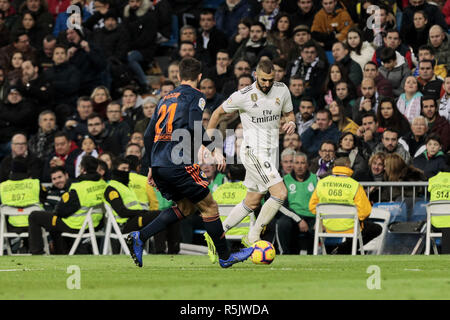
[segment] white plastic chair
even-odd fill
[[[126,255],[130,255],[129,249],[124,239],[126,238],[128,234],[122,234],[122,233],[114,215],[112,208],[109,204],[105,203],[106,214],[105,219],[106,217],[105,235],[104,239],[103,252],[102,254],[105,255],[112,254],[111,242],[111,238],[119,240],[121,248]],[[114,232],[111,232],[113,228]]]
[[[76,238],[70,250],[69,255],[73,255],[78,247],[82,239],[90,238],[92,249],[94,255],[99,255],[99,251],[97,243],[96,236],[104,236],[104,233],[100,231],[96,232],[93,225],[92,217],[92,213],[104,212],[104,206],[102,205],[89,208],[86,214],[83,224],[78,233],[69,233],[65,232],[61,234],[63,237]],[[86,229],[88,231],[86,234]]]
[[[377,237],[373,239],[368,243],[364,247],[364,251],[373,253],[379,256],[383,250],[386,236],[391,215],[389,211],[383,209],[377,208],[372,208],[372,212],[368,218],[369,222],[371,220],[378,224],[382,227],[382,233]]]
[[[430,255],[430,243],[433,239],[433,250],[435,254],[439,254],[437,248],[434,238],[441,238],[443,233],[437,232],[431,232],[431,217],[444,216],[450,216],[450,201],[446,200],[447,201],[434,201],[427,204],[426,209],[427,213],[426,228],[426,238],[425,251],[425,255]]]
[[[364,251],[362,238],[360,230],[360,225],[356,207],[351,205],[335,204],[329,204],[326,203],[322,204],[318,204],[316,208],[316,217],[314,243],[313,255],[318,255],[319,238],[322,244],[322,254],[326,255],[326,251],[324,243],[324,238],[352,238],[352,255],[356,255],[357,251],[357,240],[359,240],[361,255],[364,255]],[[323,219],[353,219],[353,233],[331,233],[324,232],[323,222],[322,224]]]
[[[22,208],[13,207],[4,205],[0,205],[0,256],[3,256],[4,248],[5,243],[6,245],[7,255],[12,255],[11,247],[9,243],[8,238],[18,238],[16,237],[24,238],[29,237],[28,232],[19,233],[13,232],[7,232],[6,216],[17,216],[30,215],[34,211],[40,211],[43,209],[37,205],[33,205],[28,207]],[[43,227],[42,231],[44,243],[44,250],[46,254],[49,254],[49,247],[47,238],[48,234]]]

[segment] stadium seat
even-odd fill
[[[407,207],[405,203],[406,202],[380,202],[375,204],[374,203],[373,208],[377,208],[384,209],[390,212],[391,216],[389,223],[396,222],[406,222],[407,220]]]
[[[28,232],[19,233],[11,232],[7,232],[6,221],[6,216],[30,215],[34,211],[40,211],[43,209],[35,204],[31,206],[23,208],[19,208],[2,205],[0,207],[0,256],[2,256],[4,252],[4,246],[6,243],[6,248],[8,255],[12,255],[11,247],[9,243],[8,238],[25,238],[29,236]],[[49,247],[47,238],[48,234],[42,227],[42,231],[44,243],[44,250],[46,254],[49,254]]]
[[[326,51],[325,53],[328,61],[330,65],[331,64],[334,63],[334,58],[332,54],[332,51]]]
[[[217,9],[221,4],[225,2],[225,0],[203,0],[202,8],[207,9]]]
[[[386,210],[379,208],[373,208],[368,220],[375,223],[379,224],[382,228],[382,233],[377,237],[372,240],[364,246],[364,251],[378,255],[382,253],[384,246],[385,241],[391,214],[388,210]]]
[[[426,207],[428,203],[428,201],[419,201],[414,204],[413,210],[410,221],[425,221],[427,218]]]
[[[122,234],[122,233],[114,215],[111,206],[105,202],[105,207],[106,213],[105,217],[106,219],[105,234],[102,255],[112,254],[111,242],[111,238],[119,240],[121,248],[126,255],[130,255],[129,249],[124,240],[128,234]],[[113,233],[111,229],[115,229]]]
[[[322,244],[325,243],[324,238],[352,238],[352,255],[356,255],[357,251],[357,240],[359,240],[361,255],[364,255],[364,250],[356,206],[337,204],[331,204],[326,203],[322,204],[318,204],[316,208],[316,217],[313,255],[318,255],[319,238]],[[323,231],[323,219],[353,219],[353,233],[328,233]],[[326,250],[324,244],[322,247],[322,254],[326,255]]]
[[[73,255],[78,247],[82,239],[86,239],[89,238],[91,242],[92,250],[94,255],[99,255],[99,251],[97,243],[96,236],[104,236],[104,232],[96,232],[93,226],[92,213],[104,212],[105,210],[103,204],[101,205],[89,208],[82,226],[78,233],[67,233],[65,232],[61,234],[63,237],[76,238],[70,250],[69,255]],[[87,227],[88,231],[86,234],[86,228]]]
[[[431,232],[431,217],[444,216],[450,216],[450,201],[434,201],[429,203],[426,208],[427,213],[426,232],[425,255],[430,255],[430,243],[433,239],[433,250],[435,254],[438,254],[437,246],[434,238],[442,238],[442,233],[435,232]]]

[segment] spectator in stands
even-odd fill
[[[293,168],[294,158],[296,152],[294,149],[290,148],[284,148],[280,156],[280,162],[281,166],[279,170],[282,177],[286,175],[291,173]]]
[[[53,212],[54,211],[58,202],[60,201],[63,194],[68,191],[71,184],[71,181],[67,172],[63,166],[51,168],[50,174],[51,180],[51,186],[47,188],[47,192],[44,204],[44,210]],[[51,240],[49,243],[50,253],[54,253],[52,249],[54,245]]]
[[[23,60],[23,56],[21,52],[19,51],[15,51],[11,57],[11,59],[7,69],[6,77],[9,84],[12,85],[17,85],[21,77],[21,71],[22,73],[21,67]]]
[[[13,36],[11,44],[5,46],[0,49],[0,66],[5,70],[7,70],[13,54],[14,52],[18,51],[22,52],[24,60],[32,59],[36,59],[37,50],[30,45],[30,40],[28,35],[24,32],[19,32]]]
[[[175,85],[172,81],[168,80],[164,80],[161,85],[159,94],[160,98],[162,98],[168,94],[175,89]]]
[[[406,34],[404,34],[405,44],[409,45],[413,50],[414,53],[417,57],[419,47],[423,45],[427,44],[428,40],[429,32],[431,26],[428,22],[427,14],[423,11],[419,10],[414,13],[414,20],[412,25],[406,27],[407,29]]]
[[[130,128],[134,128],[135,124],[140,120],[144,118],[142,110],[142,97],[138,93],[138,92],[134,87],[130,86],[126,86],[123,91],[122,96],[122,115],[129,124]]]
[[[344,132],[341,136],[339,140],[338,148],[336,152],[336,158],[344,157],[348,157],[350,160],[350,167],[353,171],[352,178],[358,181],[368,181],[368,164],[362,153],[361,147],[358,147],[358,139],[355,135],[350,132]]]
[[[326,109],[321,110],[317,111],[315,120],[313,124],[303,133],[301,137],[302,147],[307,153],[311,157],[315,157],[323,141],[327,140],[331,140],[337,143],[339,136],[339,131],[337,127],[333,124],[332,117],[330,111]]]
[[[45,75],[39,73],[39,67],[34,61],[30,60],[26,60],[22,62],[21,69],[21,79],[17,82],[17,86],[19,90],[26,99],[33,102],[39,110],[48,109],[52,109],[54,102],[54,91],[53,87],[46,78]]]
[[[327,63],[319,58],[316,45],[312,40],[303,45],[300,56],[290,62],[287,68],[287,76],[291,77],[297,74],[304,79],[305,91],[306,94],[312,97],[317,101],[319,101],[322,92],[323,84],[326,78],[327,70]]]
[[[67,50],[68,60],[71,64],[75,66],[83,76],[81,78],[79,92],[80,95],[90,95],[96,86],[103,85],[101,74],[106,70],[106,60],[101,49],[94,43],[86,38],[86,36],[81,29],[66,29],[66,38],[68,42],[69,49]]]
[[[206,78],[203,78],[200,83],[200,90],[206,97],[206,103],[205,108],[208,108],[211,112],[212,113],[215,109],[219,107],[225,99],[221,94],[217,93],[214,82],[210,79]]]
[[[297,114],[299,111],[300,101],[303,99],[305,90],[304,81],[299,75],[295,75],[290,78],[289,83],[289,91],[290,91],[294,114]]]
[[[238,80],[240,76],[245,75],[250,75],[252,70],[250,64],[247,60],[243,59],[240,59],[234,63],[233,70],[234,77],[226,82],[223,87],[222,91],[223,97],[227,98],[234,92],[238,89]]]
[[[394,96],[398,96],[403,93],[403,89],[404,83],[406,79],[411,73],[411,71],[404,59],[404,58],[393,49],[389,47],[386,47],[381,50],[380,54],[380,58],[382,65],[379,69],[380,74],[390,82],[392,86]]]
[[[106,109],[108,105],[111,101],[112,100],[108,89],[104,86],[97,86],[92,92],[90,96],[94,112],[99,113],[104,119],[106,116]]]
[[[34,179],[39,179],[41,176],[42,167],[42,163],[41,159],[34,154],[28,150],[27,142],[27,138],[23,133],[18,133],[13,135],[11,139],[11,152],[3,158],[0,164],[0,182],[8,180],[11,172],[13,160],[19,157],[24,158],[24,163],[25,163],[28,176]]]
[[[354,106],[356,101],[354,97],[355,97],[355,94],[353,88],[349,83],[342,80],[336,83],[335,89],[336,99],[334,99],[338,101],[343,104],[344,110],[344,115],[349,118],[351,119]]]
[[[435,5],[428,2],[424,0],[409,0],[410,5],[404,8],[402,16],[401,26],[400,30],[401,34],[406,34],[410,26],[414,24],[414,12],[421,11],[425,12],[428,21],[430,25],[440,25],[445,31],[448,27],[444,17],[439,8]]]
[[[294,155],[293,170],[288,174],[283,177],[288,193],[286,208],[287,207],[297,215],[288,216],[284,214],[278,215],[276,220],[277,238],[279,246],[280,254],[298,254],[301,250],[305,250],[312,255],[314,234],[314,227],[315,219],[309,210],[308,206],[310,198],[317,184],[317,179],[316,175],[308,170],[308,159],[306,154],[298,152]]]
[[[358,63],[351,59],[350,55],[350,51],[348,45],[342,42],[337,42],[332,45],[332,53],[334,58],[337,62],[341,63],[346,70],[348,75],[348,77],[352,84],[356,87],[361,81],[363,77],[362,70]]]
[[[25,32],[29,37],[30,41],[30,45],[38,50],[42,50],[42,44],[43,38],[48,34],[48,29],[42,29],[42,27],[36,24],[35,18],[31,11],[26,11],[21,14],[19,18],[21,21],[20,25],[17,25],[17,29],[14,28],[11,30],[13,34],[19,32]]]
[[[167,78],[175,84],[175,86],[178,86],[180,83],[179,79],[178,81],[179,69],[179,62],[177,61],[172,61],[169,65],[167,70],[168,76]]]
[[[55,94],[55,105],[66,104],[75,108],[81,81],[81,75],[78,69],[73,65],[68,62],[67,49],[62,45],[56,45],[53,51],[53,58],[54,66],[47,69],[44,74],[46,78],[53,87]]]
[[[341,135],[346,132],[350,132],[355,135],[359,127],[350,117],[346,117],[343,104],[340,101],[336,100],[331,102],[328,108],[332,116],[333,123],[338,129]]]
[[[442,146],[441,142],[440,137],[434,134],[432,134],[427,137],[426,142],[426,150],[413,159],[413,163],[414,167],[422,170],[428,179],[434,176],[442,171],[448,171],[446,163],[447,162],[446,155],[442,151]]]
[[[304,97],[300,102],[299,111],[300,112],[296,113],[296,117],[297,131],[300,137],[315,121],[314,117],[315,105],[313,99],[308,97]]]
[[[297,6],[296,10],[293,14],[292,12],[291,18],[292,26],[295,27],[299,25],[305,25],[311,28],[314,18],[318,10],[315,3],[311,0],[298,0],[297,2]]]
[[[2,0],[1,2],[0,0],[0,10],[3,14],[4,24],[6,28],[10,30],[12,26],[15,22],[17,18],[17,14],[16,11],[15,6],[12,6],[10,1],[6,0]]]
[[[91,156],[95,158],[98,158],[98,156],[101,151],[96,144],[93,137],[86,135],[81,140],[79,144],[80,144],[80,148],[82,151],[75,161],[75,177],[77,178],[80,176],[81,172],[81,163],[83,158],[87,156]]]
[[[185,41],[193,43],[196,48],[197,44],[197,37],[196,28],[192,26],[187,24],[187,25],[182,26],[179,31],[180,33],[180,40],[179,38],[180,43]]]
[[[100,115],[93,113],[88,117],[87,122],[88,129],[89,135],[93,138],[96,145],[100,153],[104,151],[109,151],[116,155],[120,155],[124,152],[126,147],[126,143],[124,144],[125,138],[121,136],[119,132],[117,132],[111,128],[106,126],[102,119]],[[127,143],[130,136],[127,136]]]
[[[450,121],[450,76],[446,76],[444,80],[443,87],[445,93],[441,98],[439,102],[439,114],[443,117],[449,121]]]
[[[29,101],[23,99],[21,92],[14,86],[10,86],[6,100],[0,102],[0,143],[9,141],[13,135],[18,132],[22,132],[29,135],[35,126],[34,118],[38,115],[35,111],[35,106]]]
[[[44,160],[42,178],[42,182],[51,182],[50,175],[51,168],[62,166],[65,168],[68,173],[70,178],[75,178],[75,161],[77,157],[81,152],[76,143],[70,139],[68,134],[61,131],[55,132],[54,141],[54,152]]]
[[[284,134],[283,137],[283,142],[282,147],[283,145],[283,150],[289,148],[294,150],[295,151],[299,151],[301,146],[301,143],[300,136],[295,132],[291,134]]]
[[[400,113],[395,104],[393,99],[389,97],[383,97],[380,102],[380,106],[377,111],[378,132],[382,132],[388,128],[394,129],[402,136],[406,134],[410,131],[410,126],[408,120]]]
[[[121,105],[117,102],[110,102],[107,107],[106,112],[107,121],[106,122],[106,130],[110,132],[110,135],[117,135],[120,139],[120,145],[125,146],[129,141],[132,130],[129,126],[127,122],[122,119],[121,112]]]
[[[50,33],[53,28],[54,22],[53,16],[48,11],[48,6],[46,1],[42,0],[25,0],[20,6],[18,10],[18,14],[21,15],[28,11],[32,14],[35,20],[35,24],[46,34]],[[22,22],[20,18],[15,21],[13,28],[18,28]]]
[[[141,64],[152,62],[156,49],[156,39],[158,27],[157,23],[158,19],[157,15],[155,13],[153,3],[149,0],[129,0],[123,11],[123,23],[127,34],[129,38],[128,65],[133,71],[136,77],[142,92],[148,92],[149,88],[147,79]]]
[[[401,94],[398,99],[396,105],[398,109],[407,119],[411,123],[414,118],[420,115],[421,110],[420,105],[422,94],[419,90],[418,83],[417,79],[411,75],[406,78],[404,85],[404,93]]]
[[[439,63],[441,62],[436,59],[435,52],[434,48],[430,45],[424,45],[420,47],[419,46],[418,55],[418,59],[419,63],[424,60],[430,60],[435,61],[434,72],[436,76],[441,78],[444,79],[447,75],[447,67],[445,64],[441,64]],[[413,71],[413,75],[417,77],[418,75],[419,77],[419,69],[417,66]]]
[[[137,121],[134,130],[140,132],[144,134],[150,120],[153,115],[154,112],[158,103],[158,101],[156,97],[152,96],[149,96],[143,99],[142,108],[144,116],[144,118],[140,120]]]
[[[336,0],[322,0],[322,8],[316,13],[311,27],[311,31],[314,39],[323,44],[324,50],[330,50],[333,43],[337,41],[345,41],[348,31],[354,24],[346,8],[341,3]]]
[[[413,61],[413,57],[412,57],[410,48],[406,44],[402,44],[400,34],[397,29],[391,29],[386,31],[385,35],[383,37],[383,46],[377,48],[371,60],[376,63],[379,67],[381,64],[381,52],[385,47],[389,47],[399,53],[405,60],[409,68],[412,69],[414,65]],[[396,59],[400,60],[399,58]]]
[[[220,30],[216,28],[216,23],[213,11],[206,9],[200,12],[200,17],[199,21],[200,29],[199,33],[197,37],[197,53],[200,60],[204,65],[209,66],[213,66],[216,60],[217,53],[221,49],[226,49],[228,46],[228,37]]]
[[[395,182],[408,182],[428,181],[422,170],[418,169],[411,165],[408,165],[400,155],[396,153],[388,153],[386,155],[384,164],[385,168],[385,176],[384,181]],[[391,188],[382,188],[381,202],[395,201],[399,201],[405,198],[413,197],[413,188],[404,188],[402,193],[402,187],[393,187]],[[415,188],[415,197],[419,194],[423,193],[423,188]]]
[[[408,151],[402,145],[398,143],[399,137],[398,132],[393,129],[388,128],[383,132],[381,141],[373,150],[373,154],[380,152],[384,152],[387,154],[391,154],[395,153],[399,155],[403,160],[406,164],[410,164],[412,159]]]
[[[284,12],[280,12],[275,18],[273,28],[268,31],[267,36],[268,42],[276,47],[279,54],[280,58],[287,59],[290,51],[294,49],[294,44],[291,38],[292,26],[289,14]]]
[[[234,33],[229,40],[229,44],[227,50],[229,53],[231,58],[233,56],[241,44],[246,42],[249,38],[250,34],[250,28],[253,21],[251,18],[247,17],[240,19],[238,26],[237,27],[237,32]]]
[[[336,145],[334,141],[328,140],[324,140],[319,147],[318,156],[310,160],[309,167],[310,172],[315,174],[320,179],[332,173],[331,172],[333,163],[336,158]]]
[[[28,143],[28,147],[30,151],[42,160],[48,157],[54,150],[54,136],[56,132],[56,117],[54,112],[50,110],[43,110],[39,115],[38,121],[39,127],[38,132],[34,135],[32,135]]]
[[[420,115],[413,119],[411,126],[411,131],[406,134],[399,139],[399,143],[401,143],[406,150],[410,153],[412,159],[413,159],[425,150],[425,143],[427,135],[428,127],[428,122],[426,118]]]
[[[417,78],[419,85],[420,90],[424,96],[432,96],[436,100],[440,99],[441,95],[441,89],[443,81],[434,74],[434,70],[435,62],[432,60],[422,60],[419,64],[419,75]]]
[[[350,57],[353,61],[357,62],[362,70],[367,62],[371,60],[375,51],[372,45],[368,42],[364,41],[362,31],[356,27],[352,27],[347,34],[346,42],[350,51]]]
[[[441,26],[437,25],[433,25],[429,31],[429,37],[428,44],[434,48],[437,61],[446,66],[447,70],[450,70],[450,41],[447,32],[443,30]]]
[[[281,58],[274,58],[272,62],[274,66],[275,77],[274,80],[280,82],[284,82],[282,83],[288,84],[286,80],[286,72],[287,62],[285,59]]]
[[[277,0],[263,0],[261,1],[262,7],[262,9],[257,17],[257,20],[265,25],[267,31],[272,30],[273,27],[277,25],[275,21],[277,16],[279,12],[279,1]]]
[[[293,30],[292,35],[292,39],[294,43],[293,48],[288,54],[287,59],[289,62],[298,58],[301,54],[302,48],[303,50],[303,45],[310,41],[311,41],[316,45],[317,54],[322,61],[327,62],[327,57],[325,52],[321,45],[317,41],[313,39],[311,34],[310,27],[303,25],[297,25]]]
[[[231,67],[230,69],[231,59],[229,54],[225,49],[220,49],[217,53],[215,66],[208,69],[203,76],[205,78],[209,78],[214,82],[217,92],[222,92],[223,87],[225,83],[233,77],[233,73]]]
[[[361,83],[361,87],[362,97],[358,98],[355,103],[352,113],[352,118],[359,126],[362,122],[362,118],[363,114],[371,111],[376,113],[379,107],[379,101],[381,97],[379,95],[373,79],[369,78],[364,78]]]
[[[74,140],[72,141],[78,142],[83,136],[88,134],[87,123],[87,119],[93,112],[93,107],[92,102],[88,96],[82,96],[77,99],[77,108],[75,113],[68,118],[64,125],[63,131],[67,132],[69,136],[69,140]]]
[[[41,72],[45,72],[46,70],[54,65],[53,56],[53,51],[55,47],[57,42],[56,38],[52,35],[46,35],[43,40],[42,43],[42,48],[41,50],[37,52],[37,63]],[[26,58],[25,61],[27,60]]]
[[[235,33],[241,19],[252,16],[252,9],[248,1],[249,0],[227,0],[220,5],[216,11],[215,15],[216,25],[218,29],[225,33],[227,38],[231,38]]]
[[[361,139],[362,147],[362,152],[367,160],[373,152],[375,147],[381,140],[381,133],[378,132],[378,124],[376,115],[372,112],[366,112],[362,117],[362,122],[361,126],[357,129],[356,136]]]
[[[346,68],[339,62],[335,62],[330,65],[326,80],[325,81],[323,90],[325,93],[323,100],[319,100],[319,109],[329,105],[336,97],[336,85],[339,81],[343,81],[348,83],[352,83],[351,82],[348,77],[348,72]]]
[[[188,57],[197,57],[196,54],[196,48],[194,43],[189,41],[181,41],[179,45],[179,49],[173,53],[171,61],[181,61],[183,58]]]
[[[383,35],[385,35],[386,31],[392,29],[396,28],[396,23],[395,18],[388,8],[388,7],[378,2],[377,5],[378,6],[377,10],[372,11],[368,10],[367,14],[373,15],[374,19],[372,20],[372,24],[368,23],[367,19],[363,19],[361,26],[365,25],[363,29],[364,38],[369,42],[376,48],[383,46]],[[361,13],[365,15],[367,8],[365,10],[361,9]],[[372,4],[370,1],[364,3]]]
[[[433,133],[438,135],[441,139],[442,149],[445,153],[449,150],[450,146],[450,124],[446,119],[439,115],[436,101],[433,97],[427,96],[423,96],[421,102],[421,114],[427,119],[428,125],[428,132],[429,134]]]
[[[369,168],[368,176],[366,181],[371,181],[380,182],[384,181],[385,174],[384,165],[385,157],[385,153],[379,152],[370,157],[368,162]],[[381,202],[380,193],[380,188],[376,187],[370,187],[368,191],[368,197],[372,204],[375,202]]]
[[[374,80],[377,90],[381,96],[393,96],[392,87],[392,85],[379,71],[377,64],[372,61],[370,61],[365,64],[363,71],[363,77],[366,78],[370,78]],[[359,85],[356,93],[361,96],[361,90]]]
[[[82,9],[82,13],[83,17],[82,22],[82,26],[92,31],[100,29],[104,25],[106,21],[106,16],[108,13],[112,13],[116,14],[116,8],[113,8],[112,3],[107,0],[95,0],[92,12],[89,12],[88,16],[85,18],[84,11],[89,8]],[[121,5],[124,6],[125,4]],[[57,34],[54,35],[57,36]]]

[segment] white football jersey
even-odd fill
[[[256,81],[253,84],[232,94],[222,105],[225,112],[230,113],[234,111],[239,111],[241,120],[243,127],[243,138],[242,149],[249,145],[253,150],[269,149],[278,148],[280,121],[283,113],[292,111],[293,107],[289,90],[285,84],[281,82],[274,82],[270,91],[266,94],[261,91],[257,88]]]

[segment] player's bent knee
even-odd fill
[[[209,205],[201,208],[201,212],[202,216],[214,216],[218,214],[219,214],[218,206],[217,202],[214,201]]]

